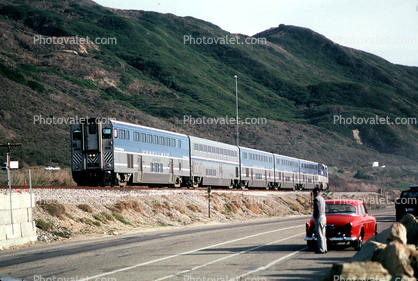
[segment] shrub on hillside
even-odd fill
[[[354,178],[359,179],[369,180],[373,180],[374,179],[373,176],[365,174],[363,171],[358,170],[356,174],[355,173]]]

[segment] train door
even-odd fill
[[[295,176],[294,172],[293,174],[292,172],[292,186],[295,187],[296,187]]]
[[[101,151],[101,142],[102,140],[100,136],[101,128],[101,123],[97,124],[92,122],[91,124],[83,124],[84,130],[84,145],[83,149],[87,155],[87,169],[101,169],[102,162],[101,159],[102,158],[100,153]]]
[[[264,174],[265,180],[264,186],[267,187],[268,185],[268,173],[266,169],[265,172],[265,176]]]
[[[142,156],[138,156],[137,160],[137,164],[138,168],[137,173],[136,182],[142,182],[143,180],[143,165]]]
[[[254,172],[252,168],[251,169],[251,174],[250,185],[254,184],[253,183],[254,176]]]
[[[170,183],[174,182],[174,170],[173,159],[169,159],[169,181]]]

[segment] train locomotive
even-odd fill
[[[326,165],[309,161],[249,148],[222,143],[192,136],[114,120],[104,119],[89,119],[71,124],[71,163],[73,180],[80,186],[94,185],[123,187],[129,185],[184,187],[194,188],[207,186],[246,189],[290,189],[295,190],[312,189],[316,187],[323,189],[328,189],[328,171]]]

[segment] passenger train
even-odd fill
[[[326,165],[309,161],[267,152],[223,143],[187,135],[129,123],[105,119],[91,119],[71,124],[71,136],[72,174],[76,183],[81,186],[87,185],[118,186],[134,185],[157,186],[186,187],[220,187],[246,189],[291,189],[295,190],[312,189],[316,187],[323,189],[328,189],[328,173]]]

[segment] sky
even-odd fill
[[[371,53],[383,58],[392,63],[411,66],[418,66],[418,0],[277,0],[123,0],[93,0],[103,6],[112,8],[151,11],[163,13],[169,13],[179,16],[189,16],[210,22],[231,33],[238,33],[250,36],[281,24],[305,27],[323,35],[338,44]]]

